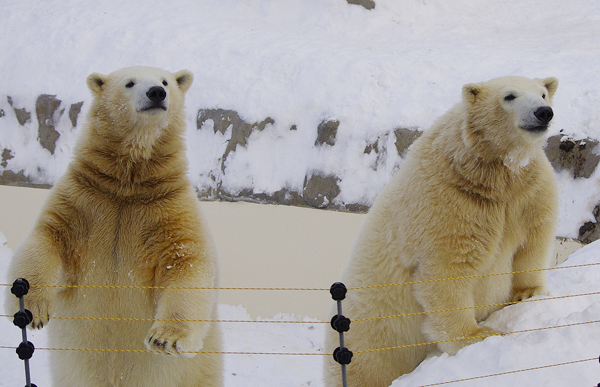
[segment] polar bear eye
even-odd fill
[[[168,82],[165,80],[164,79],[162,83],[165,87],[168,86]]]
[[[506,96],[505,96],[504,100],[507,101],[511,101],[517,98],[516,97],[515,95],[511,93]]]
[[[136,84],[132,81],[130,81],[130,82],[126,84],[126,88],[131,88]]]
[[[542,98],[545,99],[546,98],[546,94],[542,94]]]

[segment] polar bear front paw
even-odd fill
[[[528,288],[521,290],[515,292],[512,298],[512,302],[519,302],[530,298],[534,296],[540,295],[544,295],[547,293],[546,292],[545,288],[541,287],[531,287],[533,288]]]
[[[196,339],[187,330],[181,323],[158,321],[154,323],[145,339],[145,344],[148,350],[159,351],[169,355],[180,355],[189,358],[196,356],[198,351],[202,349],[202,340]]]
[[[451,355],[455,355],[459,350],[467,346],[481,341],[488,337],[492,336],[501,335],[502,333],[492,328],[486,327],[481,327],[474,332],[466,336],[449,341],[439,343],[438,346],[441,350]]]
[[[32,288],[27,295],[24,296],[25,308],[29,310],[32,313],[33,319],[30,325],[31,329],[41,329],[48,324],[50,317],[53,313],[54,305],[54,301],[52,291],[44,288]]]

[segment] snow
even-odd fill
[[[198,188],[206,191],[219,180],[230,193],[251,187],[255,193],[271,193],[283,188],[300,191],[306,175],[316,170],[340,176],[340,201],[370,204],[402,160],[391,150],[379,161],[375,154],[364,154],[365,146],[378,140],[392,150],[394,128],[425,128],[460,99],[461,85],[505,75],[559,78],[560,84],[554,100],[555,117],[550,135],[561,133],[574,139],[600,139],[600,3],[583,0],[479,0],[376,0],[376,8],[370,11],[342,0],[228,0],[212,1],[178,0],[167,3],[159,1],[98,0],[92,3],[70,0],[25,1],[4,0],[0,20],[0,110],[0,147],[14,150],[6,169],[21,171],[38,183],[52,183],[66,169],[78,133],[65,114],[54,117],[60,136],[54,156],[36,142],[35,98],[41,94],[56,94],[64,106],[82,101],[85,116],[91,99],[84,80],[92,72],[108,73],[125,66],[148,65],[175,71],[187,67],[196,77],[186,97],[190,176]],[[452,357],[445,355],[430,358],[393,386],[416,386],[593,358],[599,355],[600,334],[595,323],[494,337],[469,347]],[[226,386],[319,386],[322,356],[226,355]],[[322,335],[328,324],[308,320],[308,324],[224,323],[225,351],[322,353]],[[597,295],[511,305],[492,316],[487,324],[507,332],[599,320],[600,308]],[[557,173],[560,193],[560,217],[557,235],[574,238],[598,201],[600,174],[598,170],[588,179],[574,179],[566,172]],[[457,385],[497,386],[512,385],[596,385],[599,364],[586,360],[580,363],[463,382]],[[235,110],[247,122],[260,122],[269,117],[275,122],[251,134],[247,145],[229,154],[223,173],[219,162],[232,132],[213,133],[210,122],[196,130],[197,110],[218,108]],[[597,266],[557,270],[549,273],[550,297],[596,292]],[[23,385],[22,364],[11,349],[0,349],[0,386]],[[340,121],[335,146],[314,147],[318,123],[328,119]],[[32,360],[33,382],[49,386],[48,351],[39,350]],[[600,243],[594,243],[574,254],[564,265],[600,263]],[[21,333],[6,319],[0,319],[0,346],[16,346]],[[219,310],[222,319],[250,319],[242,308],[222,304]],[[0,246],[0,275],[3,279],[11,253],[6,246]],[[32,120],[20,126],[14,108],[32,112]],[[45,347],[45,331],[29,334],[36,347]],[[305,319],[297,316],[279,316],[289,320]]]
[[[548,273],[548,284],[550,291],[547,297],[537,297],[528,302],[507,307],[493,314],[485,324],[502,332],[526,332],[488,338],[482,342],[465,348],[455,356],[442,355],[425,360],[416,370],[393,383],[393,387],[409,387],[462,379],[578,361],[583,361],[578,363],[517,373],[460,383],[459,386],[506,386],[510,385],[569,386],[593,386],[600,382],[598,358],[600,354],[600,288],[597,283],[600,273],[600,242],[594,242],[571,255],[566,262]],[[570,266],[591,265],[569,268]]]
[[[60,134],[54,156],[38,144],[35,99],[39,94],[55,94],[65,108],[84,100],[81,118],[86,114],[91,97],[84,80],[92,72],[108,73],[125,66],[150,65],[174,71],[187,67],[196,77],[186,97],[190,178],[202,193],[220,186],[233,195],[243,190],[271,194],[283,189],[302,193],[304,178],[315,172],[338,176],[341,193],[334,201],[369,205],[402,161],[394,150],[394,128],[425,128],[460,99],[461,85],[506,75],[537,77],[555,76],[561,81],[554,103],[555,116],[550,135],[562,133],[574,139],[600,139],[600,71],[597,66],[600,42],[600,3],[583,0],[564,1],[468,0],[378,0],[374,11],[341,0],[233,0],[211,1],[177,0],[166,5],[159,1],[102,0],[89,4],[74,0],[50,0],[43,3],[10,0],[4,1],[0,27],[0,51],[6,59],[0,62],[0,107],[6,116],[0,118],[0,147],[11,149],[14,157],[7,161],[6,169],[23,172],[35,182],[52,184],[66,168],[78,130],[74,129],[67,114],[55,113],[56,129]],[[591,211],[598,202],[599,171],[589,178],[574,182],[569,176],[560,176],[562,210],[557,235],[576,238],[581,224],[592,219]],[[248,124],[273,119],[263,131],[253,131],[247,145],[232,152],[222,166],[222,155],[232,132],[213,133],[210,120],[200,129],[195,128],[198,109],[234,109]],[[324,120],[340,121],[335,146],[315,146],[316,128]],[[378,160],[376,153],[364,154],[364,148],[379,139],[383,149],[391,150]],[[22,127],[18,124],[14,109],[27,109],[33,118]],[[574,202],[569,193],[581,187]]]

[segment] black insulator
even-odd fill
[[[340,282],[336,282],[331,286],[330,291],[331,294],[333,299],[337,301],[344,300],[347,292],[347,288],[344,284]]]
[[[32,342],[26,341],[28,342],[22,342],[16,350],[16,352],[21,360],[27,360],[31,358],[34,352],[35,348]]]
[[[14,319],[13,321],[14,325],[18,326],[19,328],[24,329],[27,325],[31,323],[33,319],[32,313],[27,309],[25,309],[24,312],[19,311],[14,315]]]
[[[332,328],[338,332],[347,332],[350,328],[351,320],[348,318],[342,315],[334,315],[331,320],[331,324]]]
[[[20,278],[15,280],[11,289],[11,293],[13,293],[16,297],[20,298],[27,294],[30,286],[27,280],[23,278]]]
[[[343,365],[345,365],[350,364],[353,354],[348,348],[341,348],[339,347],[334,350],[333,355],[335,361]]]

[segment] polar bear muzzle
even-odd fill
[[[166,102],[167,93],[164,88],[159,86],[153,86],[146,92],[146,96],[149,101],[139,110],[144,111],[148,111],[158,109],[162,109],[166,112],[168,108]]]
[[[553,111],[551,107],[547,106],[541,106],[535,110],[533,114],[537,120],[538,125],[535,125],[524,128],[526,131],[534,133],[539,133],[543,132],[547,130],[549,124],[553,117]]]

